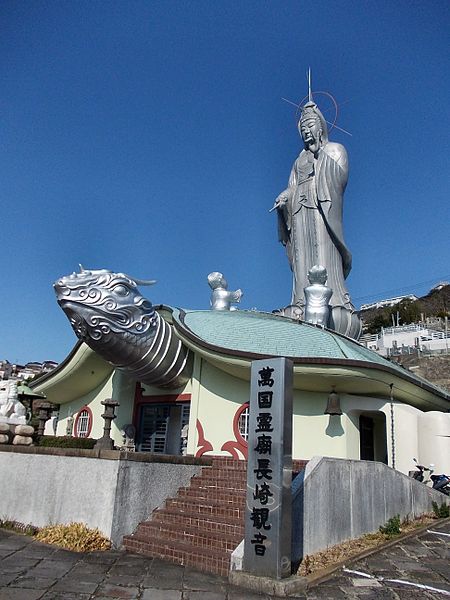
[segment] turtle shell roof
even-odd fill
[[[330,330],[269,313],[250,311],[240,311],[186,310],[174,315],[175,319],[185,329],[196,337],[210,345],[223,350],[241,353],[304,358],[346,359],[393,365],[377,354],[351,339]]]
[[[251,360],[261,357],[291,357],[295,363],[317,363],[333,365],[347,365],[379,369],[395,374],[450,401],[448,392],[417,376],[396,363],[388,360],[354,340],[328,329],[273,314],[254,311],[241,311],[185,310],[166,307],[170,310],[175,327],[181,335],[196,345],[205,347],[214,352],[234,357],[243,357]]]

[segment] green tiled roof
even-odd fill
[[[373,362],[386,363],[385,359],[355,342],[331,331],[268,313],[248,311],[195,311],[187,310],[184,316],[184,324],[194,335],[211,345],[225,349],[257,354],[277,356],[346,359]]]
[[[251,355],[292,357],[297,363],[304,359],[329,359],[331,364],[335,361],[366,363],[372,367],[379,366],[415,383],[420,386],[424,384],[448,399],[448,393],[433,385],[353,340],[330,330],[269,313],[253,311],[229,311],[169,309],[177,326],[189,336],[195,336],[200,345],[205,344],[213,347],[212,349],[225,354],[242,353]]]

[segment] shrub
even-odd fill
[[[89,449],[93,448],[97,440],[92,438],[79,438],[68,436],[41,436],[38,441],[38,445],[42,447],[76,448]]]
[[[432,503],[433,511],[437,518],[446,518],[450,516],[450,506],[444,503],[443,501],[439,507],[438,503],[433,501]]]
[[[401,533],[400,524],[401,524],[400,519],[400,515],[395,515],[394,517],[390,518],[384,526],[380,526],[379,531],[383,534],[389,537],[392,537]]]
[[[98,550],[106,550],[110,548],[111,544],[109,540],[97,529],[90,529],[85,524],[72,522],[66,525],[53,525],[40,529],[35,538],[39,541],[49,544],[53,544],[72,551],[79,552],[88,552]]]

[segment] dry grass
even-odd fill
[[[306,576],[351,558],[367,550],[374,549],[392,539],[396,536],[391,536],[378,532],[379,533],[367,534],[357,539],[346,541],[309,556],[305,556],[301,564],[297,574],[301,576]],[[416,519],[403,521],[401,527],[401,533],[408,533],[419,527],[431,523],[437,517],[431,515],[424,515]]]
[[[55,525],[44,527],[34,537],[39,541],[49,544],[53,544],[72,551],[79,552],[86,552],[102,550],[108,550],[111,546],[110,541],[97,529],[89,529],[84,523],[71,523],[67,525]]]

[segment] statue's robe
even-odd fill
[[[354,309],[345,285],[345,280],[351,269],[351,255],[344,241],[342,224],[343,196],[348,177],[348,162],[346,150],[342,145],[328,141],[317,153],[317,158],[309,151],[303,150],[294,163],[289,180],[288,188],[283,194],[289,199],[278,212],[279,239],[285,245],[293,276],[292,304],[305,308],[304,288],[309,285],[308,272],[314,265],[322,265],[327,269],[328,277],[327,285],[334,290],[330,302],[331,308],[336,307],[334,312],[335,320],[341,320],[338,314],[341,310],[352,313]],[[350,327],[350,323],[339,325],[335,323],[337,330],[350,335],[354,327]]]

